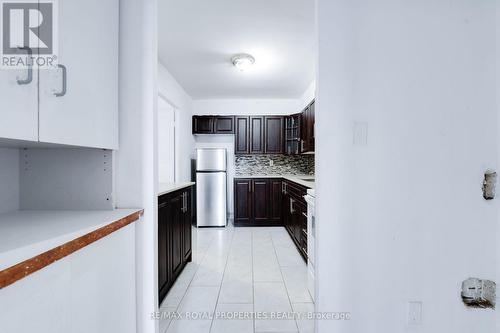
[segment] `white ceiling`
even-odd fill
[[[193,99],[218,98],[299,98],[314,78],[315,36],[314,9],[314,0],[159,0],[159,59]],[[238,53],[250,53],[256,58],[256,64],[246,72],[239,72],[230,62],[231,57]]]

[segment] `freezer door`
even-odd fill
[[[197,163],[196,168],[197,171],[226,171],[226,149],[197,149],[196,159]]]
[[[226,172],[213,172],[211,173],[197,173],[196,177],[197,195],[196,201],[197,207],[197,226],[226,226],[227,217],[226,212]]]

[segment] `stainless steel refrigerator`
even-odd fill
[[[227,154],[225,149],[213,148],[196,149],[196,183],[197,227],[217,227],[226,226],[227,220],[226,197],[227,199],[227,177],[226,173],[227,169]]]

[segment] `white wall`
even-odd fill
[[[157,0],[120,0],[120,65],[119,113],[120,149],[115,154],[115,194],[117,208],[143,207],[144,211],[143,219],[135,224],[136,259],[136,292],[137,310],[135,319],[137,320],[137,333],[150,333],[158,330],[158,323],[150,319],[151,313],[157,310],[158,297],[157,290],[157,177],[157,102],[158,98],[157,81]]]
[[[193,100],[194,110],[194,114],[199,115],[267,115],[286,115],[300,112],[301,111],[299,99],[209,99],[205,100]]]
[[[175,130],[175,108],[168,103],[161,97],[158,100],[158,176],[160,184],[161,183],[175,182]]]
[[[500,103],[500,65],[498,65],[498,61],[497,59],[496,74],[496,87],[495,94],[496,92],[497,120],[497,134],[496,143],[500,142]],[[497,4],[496,9],[496,55],[500,54],[500,5]],[[500,258],[500,227],[497,223],[497,239],[497,262],[498,264],[498,258]],[[500,331],[500,312],[496,310],[497,314],[497,318],[496,331]],[[496,282],[498,284],[500,280],[500,265],[497,264],[497,269]],[[500,145],[497,145],[497,163],[500,163]],[[497,202],[495,206],[500,207],[500,202]]]
[[[317,198],[319,311],[350,311],[353,318],[348,322],[319,320],[319,332],[384,332],[388,333],[417,332],[431,333],[440,332],[495,332],[495,311],[466,309],[460,299],[461,281],[471,276],[494,279],[498,259],[495,231],[498,218],[498,203],[482,200],[481,185],[483,172],[488,168],[498,168],[497,113],[495,102],[495,67],[498,56],[495,52],[495,0],[428,1],[363,0],[343,1],[318,0],[319,50],[318,92],[316,112],[316,156]],[[423,325],[411,327],[407,323],[407,305],[410,300],[423,302]],[[368,145],[353,146],[354,121],[368,124]]]
[[[20,160],[19,149],[14,149],[0,148],[0,213],[2,213],[19,209],[20,205],[20,181],[19,174],[20,176],[19,162]]]
[[[314,98],[315,100],[316,92],[316,81],[312,81],[306,90],[302,95],[299,100],[299,106],[301,110],[305,108]]]
[[[176,174],[175,179],[180,182],[191,180],[191,159],[194,158],[194,139],[192,133],[193,102],[191,98],[183,89],[163,65],[159,62],[158,67],[158,84],[159,94],[173,106],[176,108],[175,123],[176,131]]]

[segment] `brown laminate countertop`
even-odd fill
[[[107,211],[17,211],[0,214],[0,289],[11,284],[24,277],[124,227],[129,224],[139,220],[143,213],[142,209],[116,209]]]

